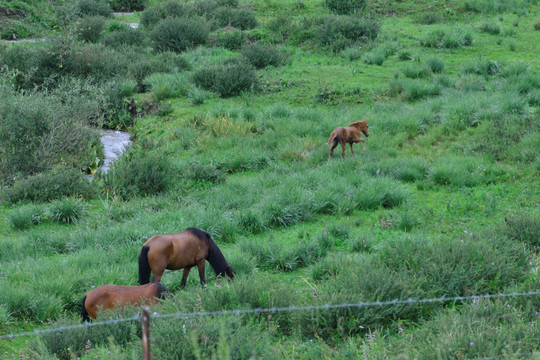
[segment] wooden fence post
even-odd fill
[[[150,360],[150,311],[148,307],[142,306],[142,340],[143,356],[143,360]]]

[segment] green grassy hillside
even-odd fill
[[[237,274],[233,281],[218,279],[207,265],[208,287],[201,288],[194,268],[185,289],[180,290],[181,271],[166,271],[162,280],[173,296],[152,309],[161,314],[207,312],[279,307],[315,307],[334,304],[539,292],[540,200],[539,180],[540,164],[540,3],[530,0],[494,1],[474,0],[436,1],[210,0],[160,3],[150,2],[128,17],[113,16],[110,5],[94,2],[57,3],[47,11],[53,19],[74,19],[57,26],[42,26],[35,34],[50,39],[36,44],[0,44],[0,159],[1,181],[0,228],[0,335],[79,324],[81,300],[87,291],[102,284],[137,285],[139,250],[148,237],[196,226],[210,233]],[[248,358],[318,359],[397,358],[536,358],[540,352],[539,295],[472,300],[410,303],[393,305],[152,320],[152,356],[157,359]],[[139,324],[125,323],[0,341],[1,358],[22,357],[52,359],[138,358],[141,347]],[[339,145],[330,160],[326,143],[333,128],[367,118],[370,129],[364,154],[359,143],[342,160]],[[102,154],[97,127],[129,130],[135,143],[105,175],[98,170]],[[134,315],[138,308],[101,316],[99,320]],[[39,1],[23,3],[31,14],[47,6]],[[82,173],[96,173],[90,184]],[[116,6],[134,6],[134,2],[115,2]],[[30,16],[20,24],[34,24]],[[126,23],[141,23],[135,30]]]

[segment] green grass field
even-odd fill
[[[162,280],[173,296],[151,309],[161,314],[209,312],[279,307],[315,307],[334,304],[539,292],[540,200],[540,3],[534,0],[366,1],[366,7],[351,15],[331,15],[332,4],[365,3],[361,1],[268,0],[258,1],[183,1],[184,7],[152,1],[145,9],[123,18],[84,16],[82,2],[61,2],[51,8],[40,1],[19,1],[1,8],[28,8],[25,19],[9,18],[29,30],[20,35],[52,36],[50,42],[0,45],[0,64],[3,68],[0,90],[0,153],[1,187],[0,222],[0,335],[79,324],[81,300],[88,290],[103,284],[137,285],[139,248],[150,236],[195,226],[210,232],[236,273],[234,281],[218,280],[207,265],[208,287],[202,288],[194,268],[185,289],[180,290],[181,271],[166,271]],[[158,359],[321,359],[396,358],[411,359],[538,358],[540,353],[540,295],[499,298],[188,318],[152,320],[152,357]],[[0,340],[1,359],[128,359],[141,357],[140,324],[121,324]],[[95,172],[102,149],[91,140],[96,125],[131,131],[134,144],[107,175],[98,173],[90,185],[77,182],[78,171],[67,173],[66,167]],[[327,140],[333,129],[366,118],[370,127],[365,153],[355,144],[355,156],[341,159],[339,146],[329,160]],[[185,48],[179,39],[173,52],[158,53],[166,28],[152,9],[183,12],[188,25],[169,22],[170,29],[199,28],[184,35],[195,39]],[[134,315],[137,307],[103,315],[98,320]],[[58,13],[79,17],[71,25],[61,22]],[[138,30],[127,30],[124,22],[140,22]],[[268,61],[272,55],[277,62],[254,67],[256,61]],[[206,30],[209,36],[197,45],[197,37]],[[138,116],[130,117],[128,105],[137,108]],[[32,11],[55,21],[42,22]],[[65,151],[63,138],[75,145]],[[202,10],[221,3],[210,13]],[[247,50],[252,42],[263,47]]]

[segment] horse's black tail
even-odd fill
[[[81,310],[82,323],[91,321],[90,320],[90,318],[85,306],[85,302],[87,297],[85,295],[82,301]]]
[[[139,284],[142,285],[149,283],[150,279],[150,275],[151,271],[150,266],[148,260],[148,256],[149,246],[143,246],[140,253],[139,258]]]

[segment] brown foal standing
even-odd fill
[[[329,160],[332,155],[335,148],[336,148],[339,142],[342,148],[342,157],[345,158],[346,143],[350,143],[351,155],[354,156],[353,145],[355,143],[362,142],[363,146],[363,153],[365,153],[365,139],[361,138],[361,132],[367,137],[369,136],[368,129],[367,120],[363,120],[361,121],[355,122],[346,127],[339,127],[333,130],[327,143],[329,145],[333,143],[329,153]]]

